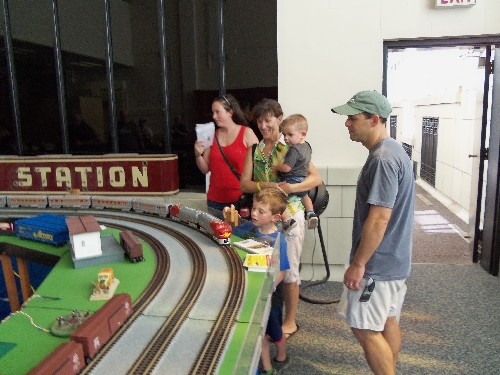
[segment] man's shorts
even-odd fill
[[[359,290],[350,290],[344,287],[344,292],[338,306],[337,317],[345,318],[348,326],[352,328],[372,330],[382,332],[384,328],[387,318],[395,316],[399,322],[401,310],[404,300],[407,288],[405,281],[407,279],[387,281],[375,280],[375,287],[370,296],[369,300],[365,302],[360,302],[360,298],[363,293],[367,284],[368,279],[361,279]]]

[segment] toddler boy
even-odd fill
[[[312,152],[311,146],[305,140],[308,129],[308,124],[306,118],[299,114],[295,114],[286,118],[281,125],[281,131],[284,136],[284,141],[290,147],[286,155],[283,164],[277,164],[274,168],[281,173],[283,181],[292,184],[304,181],[307,176]],[[308,228],[313,229],[317,227],[318,222],[318,218],[314,211],[312,202],[307,192],[292,193],[301,197],[306,211],[306,218],[308,222]],[[295,224],[295,220],[289,218],[285,216],[283,219],[283,230],[287,231]]]

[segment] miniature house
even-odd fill
[[[67,217],[66,222],[69,232],[71,246],[74,258],[79,259],[93,257],[102,255],[100,234],[101,228],[94,216],[89,215],[87,216],[83,216],[68,218]]]

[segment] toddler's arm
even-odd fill
[[[292,167],[286,164],[277,164],[273,166],[270,168],[274,171],[273,172],[279,171],[277,172],[287,173],[291,171]]]

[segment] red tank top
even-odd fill
[[[239,180],[234,176],[222,155],[215,139],[210,151],[210,169],[211,173],[209,189],[207,195],[207,199],[220,203],[229,203],[236,202],[241,195]],[[245,161],[247,149],[244,143],[244,135],[246,128],[245,126],[240,126],[240,130],[234,142],[230,145],[225,147],[221,146],[226,158],[236,171],[241,175]]]

